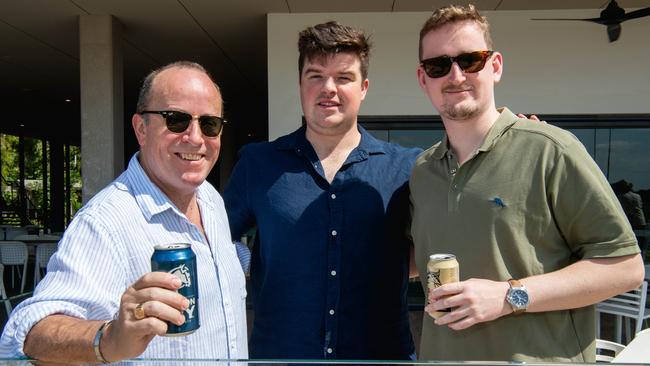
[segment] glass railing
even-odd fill
[[[148,366],[203,366],[234,366],[267,365],[279,366],[284,365],[288,366],[297,365],[405,365],[437,365],[442,366],[465,365],[479,366],[502,365],[537,365],[542,366],[546,365],[550,366],[603,365],[603,363],[585,364],[529,362],[471,361],[376,361],[368,360],[364,361],[360,360],[349,361],[343,360],[333,360],[329,361],[319,360],[216,360],[194,359],[189,360],[177,359],[138,359],[119,362],[111,365],[118,365],[135,366],[139,365]],[[0,359],[0,365],[15,366],[30,365],[54,365],[37,361],[25,360],[16,360]],[[635,363],[605,363],[609,365],[650,365],[650,358],[648,361]]]

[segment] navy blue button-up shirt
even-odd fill
[[[359,126],[362,136],[359,146],[353,150],[330,184],[326,180],[322,166],[311,144],[306,140],[304,127],[272,142],[250,144],[243,148],[224,195],[233,238],[238,238],[256,224],[258,231],[252,253],[251,278],[254,319],[249,348],[251,358],[330,359],[407,359],[415,352],[409,326],[407,300],[409,245],[405,229],[409,214],[408,179],[419,149],[409,149],[377,140]]]

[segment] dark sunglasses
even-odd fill
[[[487,51],[478,51],[466,53],[463,53],[455,57],[447,56],[446,55],[422,60],[420,63],[426,74],[431,78],[439,78],[447,75],[450,71],[454,62],[466,73],[474,73],[482,70],[484,67],[488,59],[495,51],[485,50]]]
[[[193,116],[187,113],[178,111],[149,111],[145,110],[138,113],[141,114],[157,114],[162,116],[165,120],[167,129],[174,133],[182,133],[187,130],[193,118]],[[200,128],[203,134],[208,137],[215,137],[219,135],[222,130],[223,126],[227,121],[221,117],[209,115],[198,116]]]

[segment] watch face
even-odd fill
[[[514,289],[511,294],[511,302],[515,307],[520,308],[525,308],[527,305],[529,300],[527,292],[523,290],[519,289]]]

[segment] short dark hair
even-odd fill
[[[136,108],[136,112],[140,112],[147,109],[147,106],[149,102],[152,85],[156,77],[163,71],[173,68],[184,68],[193,69],[203,73],[211,80],[219,93],[220,93],[220,89],[208,71],[201,65],[195,62],[187,61],[175,61],[152,71],[146,76],[140,89]]]
[[[298,50],[299,48],[299,74],[301,76],[305,60],[311,60],[315,58],[325,57],[337,53],[353,53],[359,58],[361,65],[361,73],[363,78],[366,79],[368,74],[370,51],[371,46],[370,37],[365,35],[365,33],[359,29],[339,24],[335,21],[330,21],[307,28],[299,33]]]
[[[466,21],[470,21],[476,23],[483,32],[483,34],[487,47],[492,51],[493,45],[491,37],[489,24],[486,17],[481,15],[473,4],[469,4],[466,6],[461,6],[451,5],[439,8],[433,12],[433,13],[421,28],[419,40],[419,59],[422,60],[423,54],[422,39],[430,32],[438,29],[447,24]]]

